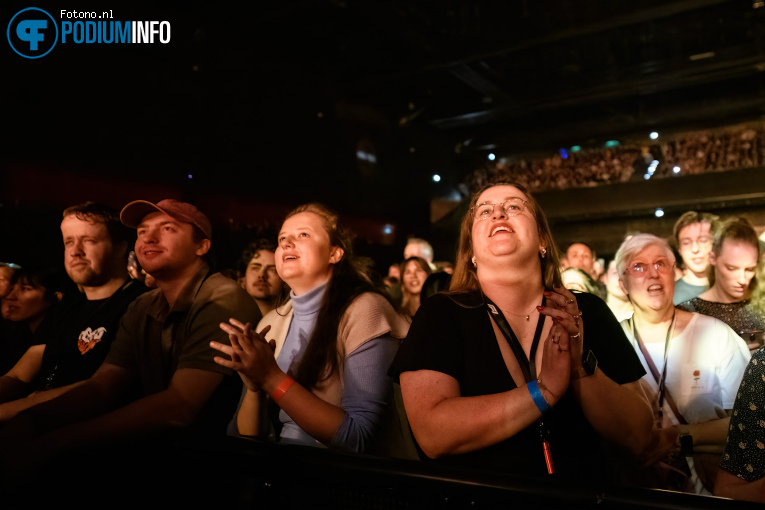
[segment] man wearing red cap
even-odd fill
[[[122,211],[120,217],[125,225],[137,229],[136,254],[140,265],[155,278],[158,288],[139,297],[128,309],[106,360],[94,375],[83,384],[58,398],[24,411],[2,431],[0,450],[11,436],[23,437],[32,431],[42,436],[28,443],[18,451],[19,457],[33,451],[39,455],[35,463],[43,462],[57,453],[76,447],[129,437],[143,436],[194,425],[194,429],[225,434],[226,425],[236,406],[241,386],[231,371],[212,361],[217,352],[208,346],[211,340],[229,344],[229,337],[218,326],[232,317],[255,324],[262,318],[258,308],[246,292],[234,282],[219,274],[211,274],[206,258],[211,242],[211,226],[208,218],[192,205],[174,200],[164,200],[155,204],[147,201],[132,201]],[[122,402],[132,389],[140,389],[143,396],[115,410],[114,406]]]

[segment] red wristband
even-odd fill
[[[276,402],[282,398],[287,391],[296,381],[289,376],[285,376],[285,377],[274,390],[270,395],[272,400]]]

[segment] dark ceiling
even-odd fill
[[[467,143],[467,150],[495,145],[499,151],[555,150],[556,146],[596,144],[618,137],[643,135],[654,129],[679,130],[756,118],[765,112],[765,12],[761,2],[712,0],[666,0],[627,2],[570,0],[553,2],[525,1],[465,1],[335,2],[312,14],[316,22],[309,30],[312,48],[305,52],[304,68],[339,99],[376,107],[391,124],[436,132],[450,143]]]
[[[40,61],[24,61],[7,49],[10,129],[5,152],[7,159],[62,163],[87,171],[180,185],[190,194],[216,190],[261,201],[293,204],[307,200],[322,200],[342,210],[402,222],[417,218],[410,230],[427,223],[429,198],[449,193],[491,151],[504,155],[541,151],[549,153],[567,145],[599,146],[607,140],[643,136],[654,130],[669,132],[760,118],[765,112],[765,5],[753,0],[552,1],[422,0],[283,0],[271,3],[254,2],[234,7],[215,2],[136,2],[115,11],[115,19],[170,20],[173,40],[169,45],[62,45]],[[377,158],[374,165],[356,160],[359,143]],[[4,5],[8,19],[25,4]],[[444,177],[437,186],[429,178],[434,172]]]

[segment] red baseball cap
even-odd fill
[[[123,224],[132,228],[137,228],[145,216],[151,213],[159,211],[168,215],[179,221],[191,224],[199,228],[206,237],[211,240],[212,232],[212,228],[209,219],[193,205],[188,203],[182,202],[172,199],[166,199],[155,204],[149,201],[139,200],[128,203],[122,210],[120,214],[120,219]]]

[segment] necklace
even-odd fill
[[[525,317],[525,321],[530,321],[530,316],[532,312],[536,309],[536,305],[534,309],[534,310],[533,310],[527,314],[522,314],[524,313],[519,314],[503,310],[501,311],[504,313],[520,317]]]

